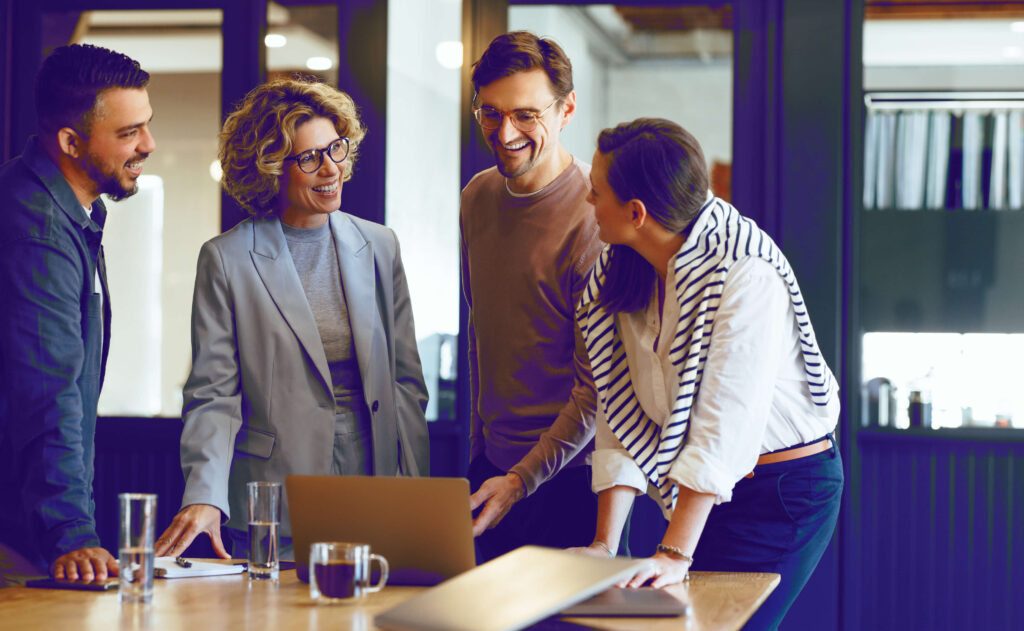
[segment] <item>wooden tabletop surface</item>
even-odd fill
[[[279,631],[318,629],[337,631],[371,631],[376,614],[419,592],[424,588],[392,586],[353,605],[318,605],[310,600],[308,586],[298,581],[294,570],[281,572],[279,583],[250,582],[244,574],[186,579],[156,579],[153,602],[146,605],[120,605],[116,590],[104,592],[18,588],[0,588],[0,628],[13,630],[28,629],[60,629],[64,631],[126,629],[154,629],[173,631],[238,630],[265,629]],[[676,618],[574,618],[568,619],[596,629],[715,631],[732,631],[740,628],[779,582],[778,574],[693,572],[689,583],[668,588],[679,596],[688,595],[693,607],[692,616]]]

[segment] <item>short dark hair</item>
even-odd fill
[[[474,63],[471,77],[475,94],[482,87],[502,78],[510,76],[518,72],[539,68],[544,70],[552,84],[556,98],[560,100],[566,97],[573,90],[572,65],[562,48],[552,40],[540,38],[527,31],[515,31],[500,35],[493,39],[479,59]]]
[[[35,98],[38,127],[42,132],[55,132],[63,127],[73,127],[85,133],[89,131],[97,98],[104,91],[111,88],[142,88],[146,86],[150,77],[146,71],[142,70],[138,62],[123,54],[99,46],[75,44],[56,48],[44,61],[35,81]]]
[[[660,118],[641,118],[601,131],[598,140],[598,152],[609,156],[608,184],[620,201],[640,200],[653,220],[669,231],[681,234],[697,215],[705,203],[708,189],[708,174],[703,152],[696,138],[676,123]],[[633,249],[626,245],[617,244],[610,246],[609,260],[600,296],[601,305],[610,312],[633,312],[645,308],[651,299],[656,273],[653,267]]]

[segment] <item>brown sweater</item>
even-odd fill
[[[574,324],[574,311],[603,244],[599,241],[592,207],[584,200],[589,189],[590,166],[575,159],[570,166],[542,190],[527,196],[512,196],[496,167],[477,174],[463,190],[461,202],[462,284],[470,309],[469,356],[471,385],[471,453],[474,458],[482,451],[497,468],[519,474],[529,494],[563,467],[583,464],[592,447],[595,423],[595,388],[584,343]]]

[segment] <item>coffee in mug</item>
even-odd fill
[[[321,602],[349,602],[361,599],[367,594],[378,591],[386,584],[389,571],[388,563],[382,556],[370,553],[369,544],[340,542],[316,542],[311,545],[309,558],[310,592],[311,599]],[[375,583],[371,583],[370,565],[374,560],[378,563],[380,570],[380,579]]]

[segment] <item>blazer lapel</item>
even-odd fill
[[[254,241],[251,256],[255,267],[268,292],[314,365],[323,385],[328,393],[332,393],[332,382],[322,342],[310,307],[288,249],[280,222],[273,220],[253,221]]]
[[[374,395],[366,391],[367,387],[372,384],[371,373],[374,339],[381,328],[378,324],[373,248],[344,213],[336,212],[330,215],[330,223],[338,253],[341,279],[348,311],[357,359],[367,399]]]

